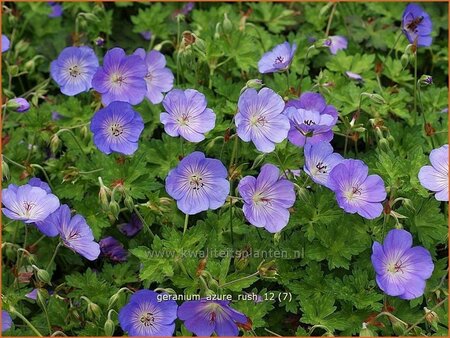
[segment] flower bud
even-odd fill
[[[12,77],[16,77],[18,75],[19,71],[19,67],[16,65],[9,65],[7,69],[7,70]]]
[[[278,275],[276,267],[275,262],[273,259],[272,261],[265,263],[261,264],[258,269],[258,271],[261,277],[265,277],[272,278]]]
[[[87,314],[88,318],[92,319],[96,318],[100,318],[102,314],[101,308],[96,304],[91,301],[91,302],[88,303],[87,312]]]
[[[5,179],[8,180],[9,180],[9,173],[10,175],[9,165],[3,160],[3,156],[2,159],[2,164],[1,169],[2,167],[2,173],[3,177],[7,178]]]
[[[29,48],[30,43],[23,40],[19,40],[15,45],[15,51],[20,54],[21,53],[27,51]]]
[[[326,39],[319,39],[314,42],[313,46],[316,48],[329,48],[331,46],[332,42],[332,40],[328,38]]]
[[[431,76],[423,74],[419,79],[418,82],[421,87],[425,87],[433,84],[433,78]]]
[[[381,138],[378,142],[378,144],[381,150],[383,150],[385,152],[389,152],[390,150],[390,145],[387,139],[385,138]]]
[[[38,273],[36,273],[38,280],[47,284],[51,285],[51,279],[49,274],[46,270],[38,268],[38,267],[34,265],[32,266],[36,271]]]
[[[366,96],[370,98],[374,103],[381,104],[386,104],[386,102],[384,98],[381,95],[377,94],[367,94]]]
[[[430,310],[426,307],[424,307],[425,317],[426,321],[432,325],[433,327],[437,328],[437,325],[439,321],[439,318],[436,312]]]
[[[53,154],[56,154],[59,149],[61,145],[61,141],[57,133],[56,133],[51,137],[50,142],[50,149]]]
[[[106,337],[112,337],[114,333],[115,329],[115,325],[113,321],[109,318],[105,321],[104,328],[104,332]]]
[[[367,323],[363,322],[362,325],[362,329],[360,331],[359,336],[362,337],[370,337],[375,336],[375,335],[372,330],[371,330],[367,327]]]
[[[105,40],[101,37],[98,37],[95,39],[94,40],[95,45],[100,47],[104,45]]]
[[[133,199],[130,195],[126,195],[125,200],[124,198],[124,203],[126,207],[127,207],[130,212],[134,210],[134,203]]]
[[[403,336],[405,335],[405,331],[407,328],[405,324],[396,319],[391,319],[392,327],[394,333],[398,336]]]
[[[406,54],[402,54],[401,59],[400,59],[403,69],[407,67],[409,63],[409,56]]]
[[[109,210],[113,216],[117,221],[118,217],[118,216],[120,212],[120,207],[118,203],[116,201],[112,200],[111,201],[109,205]]]
[[[231,33],[232,29],[233,29],[233,25],[229,18],[228,17],[227,13],[224,13],[224,19],[222,25],[224,33],[227,34]]]
[[[30,106],[29,102],[26,99],[22,98],[16,98],[9,100],[6,104],[6,106],[7,108],[20,113],[25,112],[29,110]]]
[[[101,206],[104,211],[108,211],[109,209],[109,205],[107,192],[104,186],[101,186],[98,194],[99,200]]]

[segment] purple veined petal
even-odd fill
[[[377,175],[369,175],[366,179],[362,185],[363,196],[365,201],[370,202],[381,202],[385,200],[387,195],[384,185],[384,183],[381,177]]]
[[[363,79],[361,75],[350,71],[346,71],[345,73],[349,79],[351,79],[357,81],[362,81]]]
[[[280,178],[280,170],[275,165],[271,164],[267,164],[263,165],[256,181],[256,190],[260,191],[268,189],[270,187],[276,183]]]
[[[387,274],[379,275],[377,273],[376,277],[376,281],[381,290],[382,290],[387,294],[391,296],[398,296],[404,293],[406,291],[405,290],[401,282],[397,279],[395,279],[391,277]]]
[[[256,183],[257,179],[255,177],[251,176],[246,176],[239,181],[238,188],[239,194],[241,195],[245,202],[250,203],[255,192]]]
[[[151,50],[147,55],[145,60],[150,69],[151,70],[164,68],[166,65],[166,60],[164,55],[158,51],[154,50]]]
[[[367,219],[374,219],[378,217],[382,214],[383,210],[383,205],[380,203],[362,202],[358,204],[359,210],[357,210],[357,213],[361,216]]]
[[[371,258],[372,264],[376,273],[381,275],[385,273],[386,271],[386,263],[387,259],[385,255],[383,250],[383,246],[379,243],[378,242],[374,242],[372,246],[372,250],[373,252],[371,256]]]
[[[269,73],[283,71],[289,67],[291,63],[297,47],[295,43],[291,46],[288,42],[285,42],[279,45],[278,45],[272,50],[264,54],[258,63],[258,69],[260,73]]]
[[[408,300],[414,299],[419,297],[422,296],[425,290],[426,283],[425,280],[419,278],[413,280],[408,283],[404,289],[405,291],[400,296],[399,294],[399,298],[403,299]]]
[[[1,42],[2,48],[2,53],[8,50],[9,50],[10,46],[10,42],[9,38],[5,35],[2,34],[2,44]]]
[[[238,336],[239,332],[239,330],[237,326],[234,322],[229,320],[229,318],[224,314],[222,314],[217,316],[216,332],[218,336],[224,336],[233,337]]]
[[[186,214],[193,215],[203,211],[208,210],[210,203],[208,197],[208,195],[204,192],[193,193],[189,189],[186,194],[182,198],[177,201],[177,206],[182,212]]]
[[[327,107],[325,100],[322,95],[318,93],[308,92],[304,92],[300,97],[298,103],[298,108],[302,108],[303,109],[312,111],[321,112]]]
[[[12,319],[8,312],[4,310],[2,310],[2,332],[4,332],[8,330],[12,327],[13,323]]]
[[[291,129],[288,134],[288,140],[293,144],[299,147],[304,147],[306,143],[308,138],[306,137],[300,132],[295,128],[291,128]]]
[[[390,259],[395,256],[395,257],[399,256],[400,257],[409,249],[412,247],[412,235],[408,232],[402,229],[394,229],[389,232],[384,240],[383,245],[386,249],[384,251],[388,259]]]
[[[30,292],[25,295],[25,297],[33,300],[37,300],[37,297],[38,289],[36,288],[34,289]]]
[[[446,175],[438,171],[432,166],[425,166],[420,169],[418,176],[420,182],[422,186],[429,190],[434,191],[440,191],[445,189],[448,185],[448,179]]]
[[[408,266],[407,270],[413,274],[425,280],[431,277],[434,269],[434,266],[430,252],[424,248],[419,246],[418,246],[407,249],[403,255],[401,260],[407,262]]]
[[[345,37],[341,36],[330,36],[329,38],[331,41],[331,43],[329,47],[331,53],[334,55],[340,50],[346,49],[348,44],[347,40]]]
[[[49,237],[54,237],[58,235],[58,230],[54,224],[52,223],[46,222],[46,220],[41,221],[35,222],[35,226],[39,229],[40,232]]]
[[[448,145],[446,144],[439,148],[432,150],[429,157],[430,157],[430,161],[433,167],[440,172],[447,174],[448,174],[449,160]]]
[[[204,336],[211,336],[215,330],[216,326],[215,322],[210,320],[208,313],[204,312],[200,312],[197,316],[189,318],[190,319],[185,320],[184,324],[187,329],[192,332],[201,337]]]
[[[448,187],[445,188],[445,189],[436,193],[435,196],[436,200],[441,201],[448,201],[449,199],[449,194]]]

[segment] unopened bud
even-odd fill
[[[5,179],[8,180],[9,180],[9,175],[10,173],[9,166],[3,159],[2,157],[2,164],[1,169],[2,167],[2,173],[3,177],[7,178]]]
[[[261,277],[265,277],[272,278],[276,276],[277,275],[277,271],[276,267],[275,262],[273,259],[272,261],[265,263],[261,264],[258,269],[258,271]]]
[[[433,79],[430,75],[426,75],[424,74],[419,78],[418,82],[421,87],[424,87],[429,86],[433,84]]]
[[[49,274],[46,270],[38,268],[38,267],[34,265],[32,266],[36,271],[36,273],[38,280],[47,284],[51,285],[51,279]]]
[[[366,93],[366,96],[370,98],[374,103],[381,104],[386,104],[386,102],[384,98],[381,95],[377,94],[370,94]]]
[[[400,60],[403,68],[406,68],[409,63],[409,59],[410,59],[408,55],[406,54],[402,54],[401,58]]]
[[[425,317],[426,321],[432,325],[433,327],[437,327],[437,323],[439,322],[439,318],[436,312],[430,310],[426,307],[424,307]]]
[[[389,152],[390,150],[390,145],[387,139],[385,138],[381,138],[378,142],[378,144],[380,148],[381,149],[385,152]]]
[[[59,149],[61,145],[61,141],[57,133],[56,133],[51,137],[50,142],[50,149],[53,154],[56,154]]]
[[[134,210],[134,203],[133,199],[130,195],[126,195],[125,200],[124,198],[124,203],[126,207],[127,207],[130,212]]]
[[[101,317],[102,313],[101,308],[96,304],[92,302],[89,302],[88,304],[87,311],[87,315],[90,319],[99,318]]]
[[[27,51],[29,48],[30,43],[24,40],[19,40],[15,45],[15,51],[20,54],[21,53]]]
[[[362,329],[360,331],[359,336],[362,337],[370,337],[375,336],[375,335],[372,330],[371,330],[367,327],[367,323],[362,322]]]
[[[106,337],[112,337],[114,333],[115,329],[115,325],[113,321],[109,318],[105,321],[104,328],[104,332]]]
[[[9,100],[6,104],[6,106],[7,108],[17,112],[21,113],[25,112],[29,110],[30,106],[29,102],[26,99],[22,98],[16,98]]]
[[[332,40],[328,38],[326,39],[319,39],[314,42],[313,46],[316,48],[329,48],[331,46],[332,42]]]
[[[404,336],[405,332],[405,331],[407,328],[405,324],[396,319],[391,319],[392,327],[394,333],[398,336]]]
[[[228,17],[227,13],[224,13],[224,19],[222,24],[224,33],[228,34],[231,33],[232,29],[233,29],[233,25],[229,18]]]
[[[116,201],[112,200],[111,201],[109,205],[109,210],[113,216],[117,221],[118,217],[118,216],[120,212],[120,207],[118,203]]]

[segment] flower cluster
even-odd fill
[[[119,321],[122,329],[131,336],[172,336],[175,329],[175,320],[178,318],[183,321],[186,328],[197,336],[210,336],[214,333],[218,336],[237,336],[239,332],[238,324],[245,324],[248,320],[245,315],[235,310],[230,306],[229,301],[215,300],[210,300],[203,298],[198,300],[186,301],[178,307],[177,303],[173,300],[167,298],[157,299],[161,296],[169,296],[165,293],[159,294],[150,290],[139,290],[132,295],[128,303],[119,311]]]
[[[27,224],[33,223],[44,235],[51,237],[60,236],[62,242],[65,246],[90,260],[94,260],[99,256],[100,252],[99,245],[95,242],[91,229],[84,218],[80,215],[71,216],[71,211],[67,205],[61,205],[59,200],[51,191],[49,185],[37,178],[32,178],[27,184],[20,186],[10,184],[7,188],[2,190],[2,202],[3,206],[2,211],[4,215],[13,220],[22,221]]]

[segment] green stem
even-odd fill
[[[44,337],[43,336],[28,320],[20,313],[14,309],[15,310],[9,311],[13,314],[20,318],[35,334],[40,337]]]
[[[250,275],[234,280],[223,284],[219,286],[219,288],[223,288],[224,287],[240,281],[251,278],[258,275],[259,273],[259,271],[256,271],[256,272]]]
[[[233,223],[233,209],[232,199],[230,199],[230,229],[231,241],[233,249],[234,249],[234,240]]]
[[[299,83],[298,89],[299,95],[301,92],[301,87],[304,75],[306,69],[306,65],[309,58],[309,54],[310,50],[314,49],[316,47],[313,45],[308,48],[306,53],[303,67],[300,78]]]
[[[237,134],[234,135],[235,138],[232,153],[230,163],[230,168],[232,167],[237,156],[237,154],[239,138]]]
[[[59,249],[62,244],[63,243],[59,242],[55,249],[50,261],[49,262],[47,265],[46,270],[46,271],[50,271],[49,270],[52,264],[53,263]]]
[[[45,169],[41,166],[37,164],[31,164],[30,166],[34,168],[36,168],[40,169],[43,173],[52,191],[54,191],[54,188],[51,183],[50,179]]]
[[[50,321],[48,313],[46,306],[47,305],[43,302],[42,302],[40,297],[37,297],[41,306],[42,309],[45,315],[49,332],[49,335],[52,335],[52,330]]]
[[[418,113],[417,108],[417,61],[418,55],[416,50],[415,54],[414,63],[414,126],[415,124],[416,126]]]
[[[399,31],[399,34],[398,32],[397,37],[395,41],[393,46],[388,53],[386,58],[389,57],[395,48],[400,39],[403,34],[403,32]]]
[[[327,327],[323,325],[318,324],[313,326],[312,326],[310,330],[309,331],[309,335],[311,335],[316,328],[321,328],[325,330],[330,333],[331,333],[330,329]]]
[[[64,132],[68,132],[72,137],[79,148],[84,157],[88,160],[89,160],[85,152],[74,133],[71,130],[67,129],[61,129],[55,134],[58,135]]]
[[[380,313],[374,318],[377,319],[382,316],[386,316],[390,317],[390,318],[398,321],[403,324],[403,325],[408,326],[408,324],[400,319],[389,312],[382,312]],[[406,335],[406,332],[405,333]]]
[[[288,94],[290,91],[290,87],[291,89],[290,84],[289,74],[290,75],[289,69],[290,68],[286,69],[287,85],[287,90]]]
[[[47,237],[46,235],[42,235],[38,240],[31,245],[31,247],[35,246],[42,240]]]
[[[187,229],[189,218],[189,214],[185,214],[185,218],[183,230],[183,237]]]
[[[137,215],[141,221],[144,225],[146,229],[149,233],[151,237],[152,241],[154,239],[154,235],[149,226],[146,222],[145,220],[140,213],[136,206],[134,206],[134,211]]]
[[[23,169],[27,169],[26,167],[8,158],[7,156],[3,155],[1,156],[9,162]]]
[[[337,1],[336,3],[334,3],[332,8],[331,11],[328,21],[325,34],[327,38],[329,36],[329,32],[331,27],[331,25],[336,9],[337,5]]]

